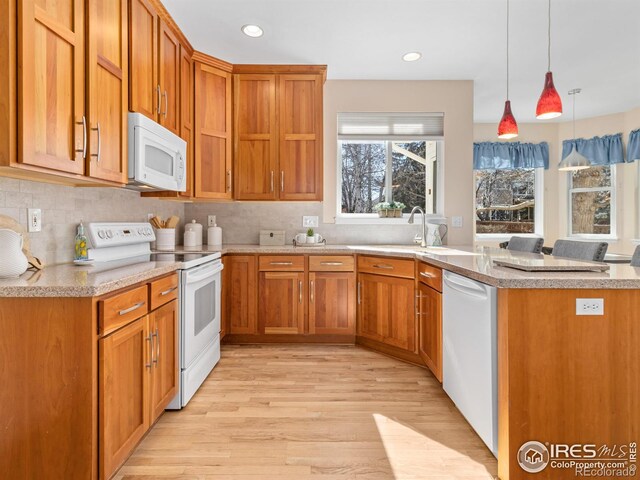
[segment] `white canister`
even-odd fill
[[[23,244],[23,236],[14,231],[7,229],[0,229],[0,278],[17,277],[26,271],[28,267],[28,261],[22,250]]]
[[[196,219],[193,219],[192,222],[185,225],[185,232],[189,231],[193,231],[195,234],[195,242],[196,242],[194,246],[201,246],[203,243],[203,228],[202,224],[196,223]]]
[[[222,228],[214,224],[214,226],[208,228],[207,235],[207,244],[210,246],[222,246]]]
[[[158,229],[155,231],[156,237],[156,249],[161,250],[175,250],[176,239],[175,230],[174,228],[164,228],[162,229]]]
[[[195,247],[197,246],[196,241],[197,241],[196,236],[196,232],[192,230],[186,230],[184,233],[183,242],[183,246],[186,247]]]

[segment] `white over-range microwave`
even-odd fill
[[[186,191],[186,142],[172,132],[140,113],[128,113],[128,188],[144,191],[162,190],[181,191]]]

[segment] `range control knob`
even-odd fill
[[[106,237],[105,231],[103,230],[99,230],[98,233],[98,237],[102,239],[105,239]]]
[[[107,230],[106,233],[107,238],[111,239],[112,237],[113,239],[113,232],[111,230]]]

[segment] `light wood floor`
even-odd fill
[[[466,422],[428,371],[355,346],[280,345],[276,346],[223,346],[221,361],[186,408],[178,412],[166,412],[115,477],[119,479],[341,480],[492,479],[497,475],[497,462]]]

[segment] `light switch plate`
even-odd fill
[[[319,223],[319,219],[318,216],[303,216],[303,219],[302,226],[305,227],[309,228],[318,227]]]
[[[42,229],[42,216],[41,209],[37,209],[29,208],[28,211],[28,232],[40,232]]]
[[[463,217],[461,216],[452,216],[451,220],[451,224],[453,228],[462,228],[463,224]]]
[[[208,215],[207,219],[208,221],[208,227],[212,227],[216,225],[216,215]]]
[[[604,315],[604,298],[576,298],[576,315]]]

